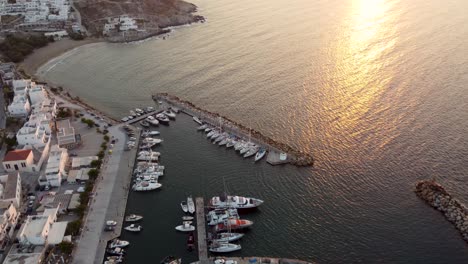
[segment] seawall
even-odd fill
[[[252,139],[263,145],[288,154],[290,163],[297,166],[313,166],[314,160],[311,154],[296,149],[286,144],[274,140],[253,129],[251,129],[228,118],[212,112],[208,111],[196,106],[192,103],[181,99],[176,96],[170,95],[166,93],[158,93],[152,96],[154,101],[162,100],[179,108],[184,111],[188,111],[204,120],[208,120],[210,123],[215,124],[221,119],[224,127],[235,128],[239,132],[245,135],[251,134]]]
[[[437,183],[433,180],[420,181],[416,185],[415,192],[417,196],[426,201],[429,205],[438,210],[445,216],[447,220],[451,222],[460,233],[464,240],[468,243],[468,210],[465,205],[464,205],[450,195],[444,188],[444,187]]]

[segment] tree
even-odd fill
[[[81,219],[79,219],[68,223],[65,234],[74,236],[78,235],[82,222]]]
[[[93,160],[90,164],[91,167],[93,168],[97,168],[101,166],[102,162],[101,160]]]
[[[98,158],[102,160],[104,158],[105,154],[106,153],[102,150],[97,154]]]
[[[66,241],[62,241],[58,246],[61,252],[66,254],[68,255],[72,253],[74,246],[74,244],[70,242]]]
[[[104,135],[103,139],[104,139],[107,143],[110,139],[108,135]]]
[[[97,169],[91,169],[90,171],[89,169],[88,175],[91,179],[95,180],[98,176],[99,174],[99,170]]]
[[[95,124],[93,120],[87,119],[86,121],[86,125],[87,124],[89,128],[92,128]]]

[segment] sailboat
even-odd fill
[[[210,252],[219,253],[226,253],[236,251],[241,249],[241,246],[236,244],[228,243],[225,242],[217,243],[216,242],[212,244],[209,249]]]
[[[195,205],[192,197],[190,196],[188,196],[187,201],[188,211],[191,215],[192,214],[195,212]]]
[[[262,148],[256,153],[255,158],[255,162],[259,161],[260,160],[264,157],[266,153],[266,149]]]

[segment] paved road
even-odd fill
[[[6,125],[6,111],[5,113],[7,107],[5,103],[4,97],[3,94],[3,87],[1,87],[0,90],[0,129],[5,129]]]
[[[98,263],[102,263],[107,240],[119,234],[104,232],[104,226],[108,216],[113,220],[118,216],[123,218],[125,206],[121,207],[121,203],[127,199],[127,193],[125,187],[129,182],[128,180],[133,164],[129,164],[135,156],[134,151],[124,151],[126,136],[121,129],[121,125],[110,127],[109,132],[117,141],[113,149],[113,153],[105,160],[101,174],[97,182],[95,191],[96,195],[92,201],[84,224],[82,234],[77,246],[73,263],[81,264]]]

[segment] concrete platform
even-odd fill
[[[290,163],[290,161],[289,154],[285,160],[281,160],[280,157],[280,152],[274,150],[270,150],[267,155],[266,159],[267,163],[271,164],[272,165],[277,165]]]
[[[200,261],[204,261],[208,260],[207,243],[205,215],[204,205],[204,201],[202,197],[196,197],[196,211],[197,227],[198,253]]]

